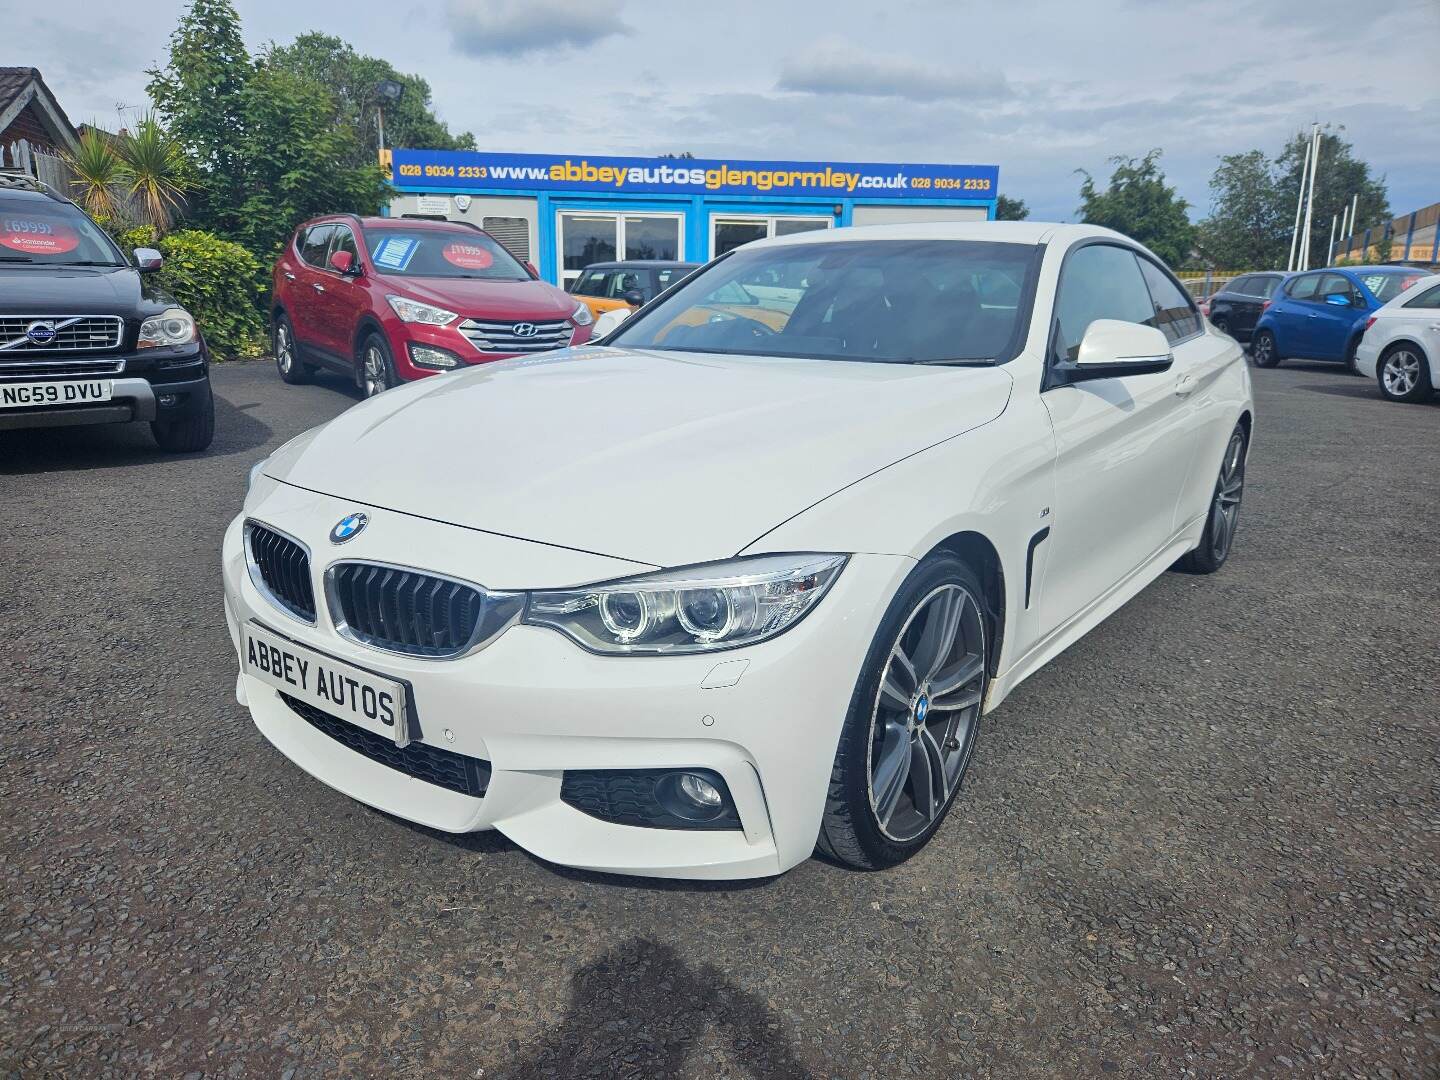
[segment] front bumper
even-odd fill
[[[536,353],[481,352],[453,325],[437,326],[393,320],[385,328],[396,373],[404,382],[516,357],[542,355]],[[441,369],[418,366],[411,360],[410,343],[441,349],[457,357],[461,362],[461,368]],[[565,348],[580,345],[589,341],[593,323],[575,327]]]
[[[339,637],[322,605],[314,627],[283,614],[254,588],[245,566],[240,524],[246,515],[279,527],[311,547],[316,596],[326,564],[338,558],[397,562],[503,589],[558,587],[616,576],[614,560],[564,551],[547,579],[539,567],[552,556],[541,546],[366,507],[372,521],[364,534],[339,549],[327,543],[328,528],[358,505],[262,480],[264,488],[227,530],[223,552],[226,616],[235,646],[241,624],[253,620],[316,650],[410,683],[422,742],[489,763],[491,771],[483,798],[448,790],[357,753],[302,719],[268,684],[241,673],[236,694],[266,738],[305,771],[347,795],[398,816],[453,833],[495,828],[535,855],[555,863],[607,872],[683,878],[743,878],[778,874],[809,857],[816,841],[837,741],[862,661],[884,608],[914,563],[898,556],[856,555],[815,611],[791,631],[760,645],[711,655],[639,658],[592,656],[552,629],[516,624],[478,653],[448,662],[389,655]],[[601,821],[560,799],[566,770],[696,768],[715,771],[728,786],[742,825],[737,831],[652,828]],[[702,683],[727,682],[740,668],[734,683],[703,690]]]
[[[208,376],[180,381],[153,383],[143,378],[113,378],[94,376],[112,382],[112,398],[108,402],[71,406],[0,409],[0,430],[11,430],[181,419],[203,408],[211,393]]]

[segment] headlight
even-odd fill
[[[590,651],[621,654],[669,654],[714,651],[748,645],[776,636],[800,621],[821,599],[845,565],[848,556],[832,554],[767,555],[659,573],[580,589],[531,593],[524,622],[556,628]]]
[[[578,326],[585,326],[590,324],[594,321],[594,317],[589,307],[582,303],[577,306],[570,319]]]
[[[196,325],[191,315],[182,308],[175,307],[167,309],[159,315],[145,319],[141,326],[137,344],[137,348],[145,348],[177,345],[195,341],[197,337]]]
[[[439,326],[446,325],[458,318],[458,314],[441,308],[395,295],[387,295],[386,299],[398,317],[405,322]]]

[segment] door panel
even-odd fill
[[[325,291],[316,291],[315,307],[317,319],[316,333],[319,346],[336,359],[347,360],[353,357],[353,333],[366,298],[364,290],[358,279],[328,269],[318,273],[317,282]],[[350,252],[353,259],[358,266],[359,256],[351,229],[337,225],[327,253],[327,267],[329,254],[342,250]]]
[[[313,287],[322,281],[322,274],[318,267],[324,260],[334,229],[333,225],[324,224],[310,228],[302,240],[300,256],[294,260],[295,281],[289,283],[291,299],[290,318],[297,341],[312,348],[321,347],[320,311],[316,301],[320,294]]]
[[[1366,309],[1332,304],[1325,299],[1328,295],[1338,293],[1363,303],[1360,293],[1348,279],[1338,274],[1324,274],[1319,283],[1311,312],[1310,357],[1325,360],[1343,360],[1353,325]]]

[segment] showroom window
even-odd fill
[[[829,217],[730,215],[718,215],[711,216],[711,258],[717,257],[745,244],[761,239],[829,228],[834,224]]]
[[[598,262],[640,259],[677,260],[682,258],[682,217],[677,214],[620,214],[563,212],[558,215],[562,284],[572,281],[587,267]]]

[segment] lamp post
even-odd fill
[[[404,86],[401,82],[391,79],[383,79],[376,85],[375,92],[378,101],[377,112],[377,122],[379,150],[383,151],[385,146],[383,122],[383,114],[384,108],[387,103],[393,104],[399,101],[403,95]]]

